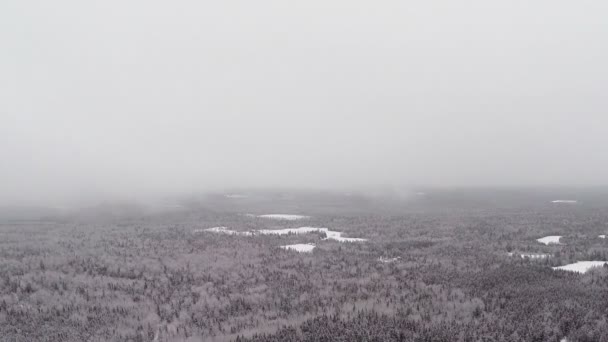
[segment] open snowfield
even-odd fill
[[[352,238],[342,237],[342,233],[334,231],[327,230],[325,231],[327,238],[325,239],[337,240],[335,241],[344,242],[362,242],[367,241],[367,239],[359,238]]]
[[[560,239],[563,237],[561,236],[548,236],[541,238],[537,239],[538,242],[546,245],[555,244],[560,244]]]
[[[226,227],[211,227],[213,228],[201,229],[197,229],[193,231],[196,233],[205,231],[207,232],[211,232],[224,234],[231,235],[252,236],[254,234],[251,232],[243,232],[231,230]]]
[[[288,245],[280,246],[280,248],[288,250],[292,250],[301,253],[311,253],[316,246],[312,244],[295,244],[291,245]]]
[[[256,232],[263,235],[279,235],[300,234],[304,234],[314,232],[325,232],[329,230],[327,228],[305,227],[301,227],[300,228],[296,228],[274,229],[269,229],[257,230]]]
[[[523,259],[529,258],[530,259],[544,259],[546,258],[550,256],[548,254],[538,253],[524,253],[518,254],[512,253],[508,253],[509,256],[518,256],[522,258]]]
[[[526,253],[522,253],[524,254],[520,254],[520,257],[524,259],[526,258],[535,259],[543,259],[549,257],[549,255],[547,254],[542,254]]]
[[[314,232],[322,232],[326,234],[326,238],[323,240],[333,240],[341,242],[364,242],[368,239],[343,237],[341,232],[332,231],[327,228],[307,227],[276,229],[265,229],[246,232],[242,232],[231,230],[225,227],[213,227],[206,229],[198,229],[193,232],[199,232],[204,231],[232,235],[251,236],[259,234],[264,235],[279,235],[300,234],[304,234]]]
[[[298,234],[302,234],[314,232],[322,232],[326,234],[325,240],[333,240],[341,242],[360,242],[367,241],[366,239],[358,238],[352,238],[342,237],[342,232],[332,231],[327,228],[307,227],[301,227],[299,228],[290,228],[274,230],[258,230],[257,233],[268,235],[277,235]]]
[[[247,198],[250,196],[243,194],[228,194],[224,195],[226,198],[237,199],[242,199]]]
[[[575,204],[579,201],[575,200],[553,200],[552,203],[560,203],[571,204]]]
[[[563,270],[575,272],[583,274],[584,273],[595,267],[601,267],[608,262],[604,261],[580,261],[575,263],[557,267],[553,267],[554,270]]]
[[[398,261],[402,258],[398,257],[390,258],[381,257],[377,260],[380,262],[385,263],[393,263]]]
[[[258,215],[257,217],[262,218],[277,220],[295,221],[298,220],[307,219],[311,217],[309,216],[300,215],[286,214],[266,214],[262,215]]]

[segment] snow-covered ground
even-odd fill
[[[310,217],[310,216],[299,215],[289,214],[266,214],[262,215],[258,215],[257,217],[277,220],[283,220],[292,221],[311,218]]]
[[[538,253],[526,253],[516,254],[511,252],[507,254],[510,256],[518,256],[522,258],[523,259],[527,258],[532,259],[543,259],[549,257],[549,255],[548,254]]]
[[[398,261],[399,259],[400,261],[400,257],[389,258],[381,257],[377,260],[383,263],[393,263]]]
[[[304,234],[314,232],[322,232],[326,234],[326,238],[323,240],[335,240],[341,242],[360,242],[367,241],[367,239],[342,237],[342,232],[332,231],[327,228],[307,227],[276,229],[266,229],[244,232],[242,232],[231,230],[225,227],[212,227],[214,228],[202,229],[197,229],[193,232],[200,232],[204,231],[232,235],[252,236],[257,234],[266,235],[277,235],[300,234]]]
[[[342,232],[332,231],[327,228],[307,227],[300,227],[298,228],[291,228],[272,230],[259,230],[255,232],[266,235],[277,235],[298,234],[302,234],[314,232],[322,232],[326,234],[326,239],[334,240],[342,242],[360,242],[367,241],[366,239],[358,238],[352,238],[342,237]]]
[[[236,199],[240,199],[247,198],[250,196],[243,194],[225,194],[227,195],[223,195],[227,198]]]
[[[537,239],[537,241],[541,243],[546,245],[555,244],[560,244],[560,240],[562,236],[548,236],[541,238]]]
[[[296,251],[300,253],[311,253],[316,246],[313,244],[294,244],[292,245],[287,245],[281,246],[279,247],[283,249]]]
[[[300,234],[304,234],[314,232],[318,232],[327,230],[327,228],[304,227],[299,227],[301,228],[295,228],[275,229],[273,230],[269,229],[257,230],[256,232],[260,234],[267,235],[277,235]]]
[[[579,201],[575,200],[553,200],[552,203],[560,203],[575,204]]]
[[[205,231],[231,235],[252,236],[254,234],[251,232],[242,232],[231,230],[226,227],[211,227],[213,228],[201,229],[195,229],[194,232],[196,233]]]
[[[325,239],[337,240],[335,241],[344,242],[362,242],[367,241],[367,239],[359,238],[353,238],[341,237],[342,233],[340,232],[332,231],[326,230],[328,231],[325,231],[327,238]]]
[[[563,270],[575,272],[580,273],[585,273],[591,269],[595,267],[601,267],[608,262],[604,261],[580,261],[575,263],[557,267],[553,267],[554,270]]]
[[[606,237],[606,235],[599,235],[598,238],[605,239]]]

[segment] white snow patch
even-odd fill
[[[287,245],[281,246],[279,247],[283,249],[296,251],[300,253],[311,253],[316,246],[313,244],[294,244],[292,245]]]
[[[307,227],[276,229],[277,230],[266,229],[242,232],[231,230],[225,227],[213,227],[206,229],[197,229],[193,232],[204,232],[202,231],[211,232],[232,235],[251,236],[259,234],[264,235],[279,235],[300,234],[304,234],[314,232],[322,232],[326,234],[326,238],[323,240],[335,240],[341,242],[360,242],[367,241],[367,239],[342,237],[342,232],[332,231],[327,228]]]
[[[571,204],[575,204],[579,201],[575,200],[553,200],[552,203],[562,203]]]
[[[598,238],[605,239],[606,237],[606,235],[599,235]]]
[[[383,263],[392,263],[396,262],[402,258],[398,257],[390,258],[381,257],[377,260]]]
[[[332,231],[327,228],[307,227],[301,227],[299,228],[290,228],[274,230],[259,230],[256,232],[265,235],[277,235],[298,234],[302,234],[314,232],[322,232],[326,234],[325,240],[334,240],[342,242],[360,242],[367,241],[366,239],[358,238],[352,238],[342,237],[342,232]]]
[[[562,236],[548,236],[541,238],[537,239],[537,241],[541,243],[546,245],[555,244],[560,244],[560,240]]]
[[[341,232],[326,230],[325,232],[327,237],[325,238],[335,240],[341,242],[362,242],[367,241],[367,239],[359,238],[353,238],[341,237],[342,233]]]
[[[516,254],[511,252],[507,254],[510,256],[518,256],[522,258],[523,259],[529,258],[530,259],[544,259],[549,257],[549,254],[539,253],[526,253]]]
[[[283,220],[292,221],[311,218],[310,217],[310,216],[299,215],[287,214],[267,214],[263,215],[259,215],[256,217],[278,220]]]
[[[227,194],[223,197],[234,199],[241,199],[250,197],[248,195],[240,194]]]
[[[231,230],[226,227],[211,227],[213,228],[201,229],[195,229],[194,232],[197,233],[205,231],[207,232],[211,232],[224,234],[231,235],[252,236],[254,234],[251,232],[243,232]]]
[[[591,269],[595,267],[601,267],[608,262],[604,261],[580,261],[575,263],[557,267],[553,267],[554,270],[562,270],[575,272],[580,273],[585,273]]]
[[[258,230],[255,232],[265,235],[278,235],[299,234],[303,234],[307,233],[325,231],[329,229],[325,228],[305,227],[302,227],[298,228],[293,228],[277,229],[273,230],[269,229]]]

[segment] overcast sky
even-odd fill
[[[304,1],[162,1],[2,0],[0,4],[0,203],[67,200],[86,195],[122,196],[185,192],[236,186],[354,187],[380,185],[608,185],[608,1],[569,0],[507,1],[308,0]]]

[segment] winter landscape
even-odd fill
[[[0,342],[608,342],[608,1],[364,0],[246,1],[164,0],[0,0]]]
[[[179,210],[150,210],[143,206],[116,204],[61,212],[15,211],[0,224],[0,330],[5,341],[413,341],[562,341],[603,341],[608,335],[608,326],[603,318],[608,304],[608,241],[597,236],[608,232],[608,197],[597,191],[576,191],[581,198],[588,198],[584,205],[558,206],[532,190],[519,192],[492,190],[482,192],[464,190],[427,190],[427,196],[378,196],[291,192],[288,200],[281,192],[260,192],[246,202],[218,195],[207,195],[179,203]],[[492,204],[469,209],[469,205],[490,199]],[[288,213],[267,216],[268,211]]]

